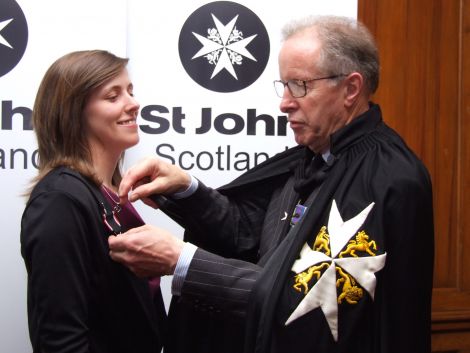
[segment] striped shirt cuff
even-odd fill
[[[190,196],[197,190],[198,186],[198,181],[196,178],[191,175],[190,174],[191,179],[191,183],[187,189],[181,192],[178,192],[171,195],[169,196],[173,199],[181,199],[186,198]]]
[[[198,250],[196,246],[190,243],[186,242],[184,246],[178,259],[177,265],[176,265],[172,281],[172,287],[171,289],[172,295],[180,296],[182,287],[188,271],[189,267],[194,255],[195,251]]]

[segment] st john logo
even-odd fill
[[[0,3],[0,77],[3,76],[12,70],[20,61],[25,51],[28,38],[28,29],[25,17],[17,2],[13,0],[2,0]]]
[[[188,75],[196,82],[207,89],[218,92],[232,92],[241,90],[247,87],[257,80],[264,70],[269,58],[270,46],[268,34],[263,24],[256,14],[249,9],[237,3],[226,1],[217,1],[202,6],[191,14],[182,27],[179,39],[179,53],[181,61]]]

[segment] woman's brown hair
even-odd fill
[[[42,80],[36,96],[32,115],[33,125],[37,139],[39,156],[39,173],[34,179],[31,188],[51,170],[60,166],[66,166],[75,170],[97,183],[102,183],[96,177],[92,163],[91,153],[87,141],[83,112],[86,104],[92,92],[111,79],[119,75],[127,64],[128,59],[118,57],[111,53],[101,50],[71,52],[61,57],[50,66]],[[119,163],[114,173],[113,182],[117,185],[121,178]]]

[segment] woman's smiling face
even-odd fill
[[[140,105],[133,96],[133,85],[129,78],[128,72],[125,68],[119,75],[105,83],[94,91],[89,98],[84,110],[84,117],[86,125],[86,132],[90,150],[114,152],[120,155],[124,150],[137,144],[139,140],[138,129],[136,121]]]

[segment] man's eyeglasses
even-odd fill
[[[346,76],[344,73],[335,75],[317,78],[306,80],[292,79],[287,81],[277,80],[274,81],[274,87],[277,95],[281,98],[283,97],[285,88],[287,86],[292,97],[296,98],[300,98],[306,96],[307,92],[307,83],[309,82],[321,80],[332,79],[337,78],[342,76]]]

